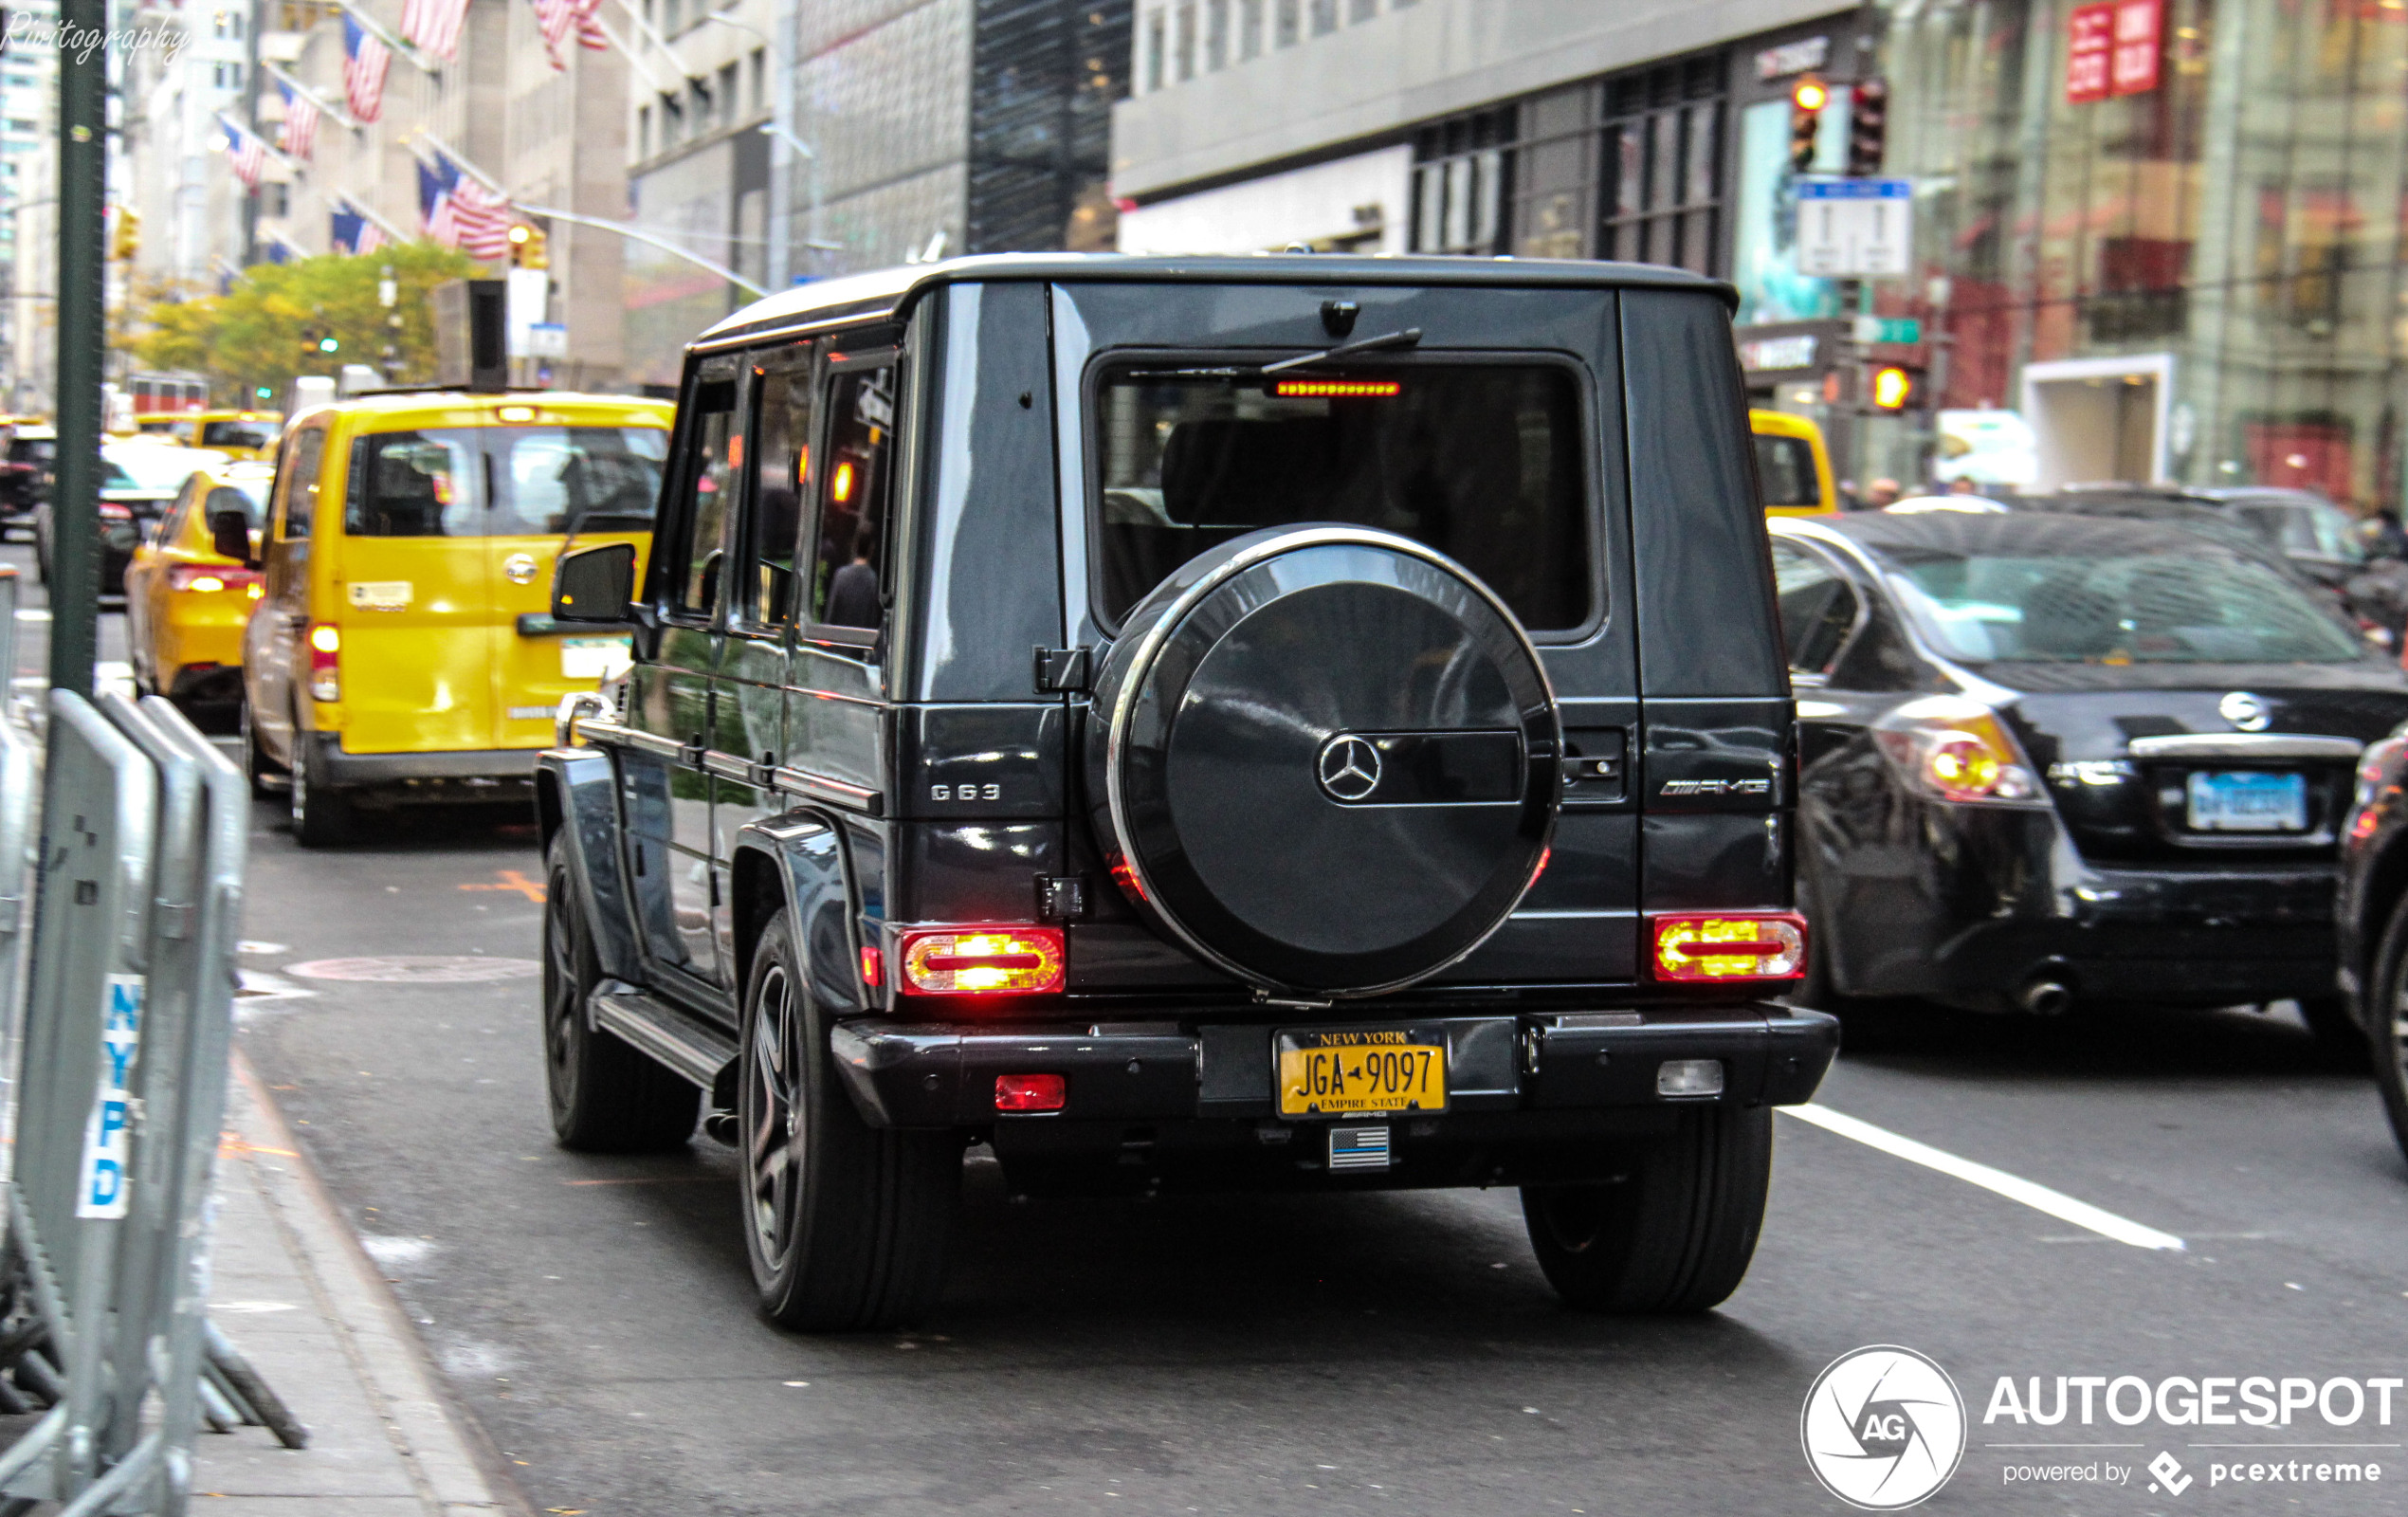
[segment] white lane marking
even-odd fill
[[[1817,1104],[1779,1107],[1794,1117],[1894,1156],[1957,1178],[2114,1240],[2144,1249],[2185,1251],[2184,1239],[2118,1215],[2048,1187],[1942,1150]]]

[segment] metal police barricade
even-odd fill
[[[186,1510],[192,1438],[201,1422],[270,1421],[289,1445],[301,1432],[265,1392],[236,1355],[213,1363],[206,1320],[210,1196],[226,1085],[248,800],[242,776],[165,701],[102,696],[97,706],[69,692],[51,692],[31,987],[26,1003],[14,1167],[7,1187],[10,1264],[26,1300],[11,1340],[48,1348],[21,1354],[14,1378],[55,1404],[0,1460],[0,1495],[10,1511],[34,1499],[63,1502],[61,1516]]]
[[[0,1112],[8,1109],[15,1077],[14,1052],[25,989],[26,954],[30,923],[26,896],[33,863],[30,851],[37,762],[31,740],[8,714],[13,691],[6,682],[14,669],[21,581],[14,567],[0,565]],[[0,1176],[7,1174],[8,1150],[0,1147]]]

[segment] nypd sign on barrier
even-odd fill
[[[87,1121],[77,1197],[77,1215],[83,1218],[119,1219],[127,1215],[132,1104],[129,1074],[138,1048],[146,982],[140,975],[111,974],[108,978],[107,1004],[102,1028],[101,1063],[94,1105]]]
[[[1797,265],[1802,273],[1822,277],[1848,278],[1900,276],[1909,272],[1912,248],[1912,180],[1901,178],[1852,178],[1804,175],[1796,181]]]

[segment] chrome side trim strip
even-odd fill
[[[2236,732],[2217,734],[2183,734],[2143,737],[2129,740],[2128,748],[2132,758],[2145,759],[2198,758],[2258,759],[2288,758],[2357,761],[2365,746],[2357,740],[2342,737],[2294,734]]]
[[[723,1033],[642,991],[611,980],[592,996],[590,1006],[593,1025],[621,1038],[641,1052],[707,1091],[713,1087],[721,1070],[739,1054],[735,1041]]]

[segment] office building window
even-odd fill
[[[741,104],[739,95],[739,65],[731,63],[720,68],[718,78],[718,125],[724,127],[732,125],[741,113]]]
[[[1163,88],[1166,19],[1162,10],[1155,9],[1146,18],[1144,76],[1144,87],[1149,93]]]
[[[1510,106],[1455,119],[1421,130],[1415,137],[1410,246],[1415,252],[1485,255],[1502,252],[1504,212],[1512,169],[1516,109]]]
[[[1196,7],[1192,3],[1179,5],[1176,13],[1176,78],[1182,82],[1192,79],[1195,73],[1196,52]]]
[[[1242,61],[1259,56],[1263,49],[1264,0],[1239,0],[1239,30],[1237,58]]]
[[[636,136],[639,160],[650,156],[652,150],[652,112],[650,106],[639,106]]]
[[[1339,23],[1339,0],[1311,0],[1310,6],[1312,33],[1316,36],[1325,35],[1337,29]]]
[[[1230,61],[1229,51],[1230,32],[1230,0],[1207,0],[1205,30],[1205,67],[1211,71],[1216,71],[1226,66]]]
[[[1611,78],[1603,85],[1604,208],[1596,257],[1679,265],[1706,275],[1716,272],[1726,63],[1716,53]]]
[[[1378,0],[1349,0],[1349,23],[1360,23],[1374,19],[1378,12]]]
[[[750,54],[750,102],[752,114],[764,114],[769,108],[766,87],[767,62],[766,49],[757,48]]]
[[[1276,0],[1276,46],[1284,47],[1295,45],[1301,37],[1301,16],[1303,0]]]

